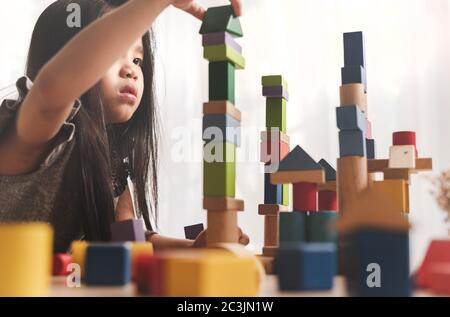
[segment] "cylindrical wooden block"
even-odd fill
[[[337,186],[338,206],[338,210],[341,214],[345,213],[346,209],[356,200],[358,199],[362,191],[368,188],[368,179],[367,160],[365,157],[353,156],[338,158],[337,163]]]
[[[218,243],[238,243],[239,238],[238,233],[237,211],[208,211],[207,222],[207,244],[212,245]]]
[[[357,105],[365,115],[368,118],[367,100],[367,96],[364,90],[364,84],[345,84],[340,87],[340,106],[348,106]]]
[[[89,244],[85,241],[73,241],[71,245],[71,252],[73,260],[73,263],[79,264],[81,272],[81,277],[85,277],[85,269],[84,271],[85,265],[85,258],[86,250]]]
[[[69,274],[70,273],[67,269],[69,264],[72,263],[72,257],[70,254],[60,253],[59,254],[55,254],[53,257],[53,268],[52,266],[53,272],[53,276],[64,276]]]
[[[337,195],[335,191],[319,191],[318,196],[318,210],[321,211],[336,211],[337,209]]]
[[[418,157],[418,152],[416,144],[416,133],[413,131],[398,131],[393,133],[393,145],[414,145],[416,149],[415,150],[416,157]]]
[[[264,221],[264,246],[278,246],[279,236],[279,215],[277,214],[275,215],[266,215]]]
[[[293,183],[293,211],[317,211],[317,196],[318,188],[317,184],[311,183]]]
[[[51,280],[52,266],[53,231],[50,225],[41,223],[29,223],[25,224],[1,224],[0,227],[0,297],[35,296],[44,296],[48,295]]]

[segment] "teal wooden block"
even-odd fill
[[[336,230],[334,226],[337,220],[337,213],[330,211],[320,211],[316,212],[310,212],[308,215],[306,224],[307,232],[307,242],[330,242],[337,243],[337,234]]]
[[[294,211],[292,212],[280,212],[279,231],[279,239],[280,243],[287,242],[306,242],[306,222],[307,212],[300,212]]]
[[[227,100],[234,104],[235,102],[235,68],[233,64],[229,62],[225,61],[219,62],[209,62],[209,101],[218,100]]]

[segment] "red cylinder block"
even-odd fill
[[[318,210],[321,211],[336,211],[337,209],[337,199],[336,192],[334,191],[319,191],[318,194]]]
[[[55,254],[53,257],[53,265],[52,269],[53,273],[53,276],[64,276],[69,274],[70,272],[67,271],[67,267],[72,263],[72,255],[63,253],[58,253],[60,254]]]
[[[317,198],[318,188],[317,184],[309,183],[293,183],[293,211],[317,211]]]
[[[157,256],[146,254],[142,254],[137,256],[135,265],[136,271],[136,279],[137,289],[140,294],[144,294],[156,296],[163,296],[162,278],[163,274],[162,273],[163,265],[162,263],[163,259]]]
[[[414,145],[416,149],[415,152],[417,158],[418,156],[418,152],[416,142],[416,133],[413,131],[399,131],[393,133],[393,145]]]

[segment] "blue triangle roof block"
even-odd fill
[[[325,159],[321,159],[318,163],[325,169],[325,173],[326,181],[335,181],[336,179],[336,171]]]
[[[310,157],[308,153],[299,146],[298,145],[279,163],[279,167],[278,171],[294,171],[319,170],[323,170],[323,167]]]

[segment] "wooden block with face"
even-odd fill
[[[389,168],[409,168],[414,169],[416,166],[415,145],[396,145],[390,147],[389,162]]]

